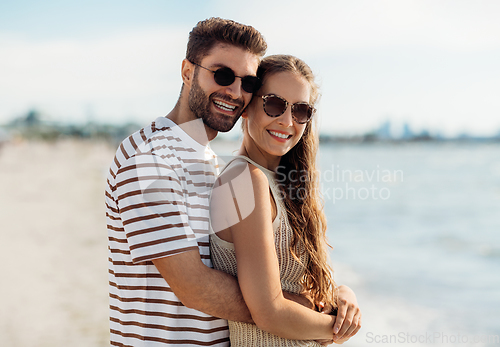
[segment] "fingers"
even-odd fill
[[[339,307],[338,312],[337,319],[334,326],[334,343],[342,343],[346,341],[357,333],[361,327],[361,313],[358,306],[352,303],[348,303],[343,300],[339,300]],[[340,325],[340,327],[337,333],[335,333],[335,329]]]
[[[355,335],[360,329],[361,327],[361,314],[358,315],[360,316],[355,316],[353,320],[353,322],[349,328],[346,332],[342,337],[342,339],[346,338],[348,339]]]
[[[344,299],[340,298],[338,301],[338,308],[337,317],[334,326],[333,332],[336,334],[340,331],[347,313],[348,305],[347,301]]]
[[[321,308],[321,313],[327,314],[331,314],[333,307],[331,303],[326,304],[322,302],[321,301],[318,305],[319,308]]]

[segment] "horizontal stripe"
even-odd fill
[[[108,248],[112,254],[117,254],[115,253],[121,254],[130,255],[130,251],[128,250],[115,249],[115,248],[108,247]]]
[[[193,340],[178,340],[166,339],[157,337],[141,336],[137,334],[129,333],[124,333],[114,330],[110,330],[111,334],[119,335],[123,337],[134,338],[144,341],[151,341],[177,345],[184,344],[191,344],[203,346],[209,346],[229,341],[229,338],[225,338],[216,340],[209,342],[204,342]]]
[[[135,326],[147,329],[155,329],[167,331],[188,332],[192,332],[205,334],[209,334],[218,332],[228,330],[228,326],[224,326],[208,329],[204,329],[192,327],[170,327],[162,325],[154,324],[148,324],[142,323],[135,321],[123,321],[117,318],[111,317],[110,321],[126,326]]]
[[[210,231],[209,232],[208,227],[204,229],[194,229],[194,228],[192,229],[195,234],[200,234],[209,235]]]
[[[108,240],[111,242],[123,243],[127,243],[127,239],[120,239],[113,237],[108,237]]]
[[[130,246],[130,250],[139,249],[137,248],[147,247],[159,244],[166,243],[170,242],[184,239],[195,238],[195,236],[193,235],[179,235],[171,237],[168,238],[158,239],[150,241],[137,244]]]
[[[213,186],[213,181],[212,183],[208,182],[205,182],[195,183],[191,180],[185,182],[189,185],[194,185],[192,186],[197,187],[212,188]]]
[[[204,164],[208,166],[211,166],[211,161],[200,159],[193,159],[181,158],[182,162],[189,164]]]
[[[153,180],[153,181],[162,180],[169,181],[173,181],[179,184],[180,184],[180,181],[170,176],[148,175],[150,176],[146,176],[134,177],[120,181],[116,182],[116,187],[119,187],[124,186],[130,183],[142,181]]]
[[[115,277],[120,278],[158,278],[163,279],[162,275],[158,273],[116,273],[112,270],[110,269],[107,271]]]
[[[119,217],[112,216],[112,215],[107,212],[106,213],[106,217],[110,218],[111,220],[118,221],[122,219]]]
[[[110,345],[120,347],[133,347],[135,346],[127,345],[126,345],[122,343],[114,341],[110,341]]]
[[[186,215],[178,211],[174,211],[174,212],[163,213],[147,215],[142,216],[125,220],[122,221],[123,225],[126,225],[141,221],[143,221],[158,218],[163,217],[165,218],[173,216],[177,216]]]
[[[193,315],[194,314],[173,314],[165,312],[148,311],[135,309],[122,309],[116,306],[111,305],[110,308],[113,311],[115,311],[125,315],[130,314],[135,314],[145,316],[150,316],[167,318],[176,319],[191,319],[199,321],[210,321],[219,320],[220,318],[209,316],[209,317]]]
[[[108,261],[112,263],[115,266],[143,266],[154,265],[151,261],[141,262],[136,263],[132,262],[121,261],[113,260],[112,258],[108,258]]]
[[[115,287],[120,290],[134,291],[136,290],[143,291],[147,290],[150,291],[173,292],[170,287],[164,286],[166,287],[160,286],[148,286],[150,285],[144,286],[137,286],[123,285],[117,284],[111,281],[109,281],[109,285],[113,287]]]
[[[125,231],[124,228],[116,227],[112,226],[108,224],[107,227],[107,229],[119,232],[123,232]]]
[[[195,216],[191,216],[189,217],[190,221],[198,221],[207,222],[209,221],[209,217]],[[200,205],[194,205],[197,207]],[[208,210],[209,210],[209,208],[205,208]],[[203,209],[205,209],[204,207]]]
[[[147,298],[139,297],[123,298],[118,296],[118,295],[110,293],[109,297],[120,301],[123,302],[139,302],[144,303],[163,304],[173,306],[184,306],[181,301],[176,301],[161,299]]]
[[[176,194],[182,198],[184,196],[183,195],[182,191],[173,189],[174,188],[148,188],[144,189],[141,189],[130,191],[121,195],[117,197],[117,201],[119,201],[132,196],[141,195],[160,193],[172,193]],[[172,203],[174,202],[176,201],[172,201]],[[168,199],[171,200],[173,199]],[[164,200],[159,200],[162,201]]]
[[[147,145],[148,144],[154,141],[164,140],[168,140],[169,141],[173,140],[177,142],[182,142],[182,140],[180,138],[172,136],[158,135],[157,136],[153,136],[146,141]]]
[[[161,230],[165,230],[175,228],[189,228],[189,225],[186,223],[177,223],[175,224],[167,224],[153,227],[149,228],[142,229],[127,233],[127,237],[131,237],[148,233]],[[184,234],[185,238],[188,238],[188,236]],[[189,236],[192,237],[194,236]]]
[[[119,213],[119,210],[110,206],[106,203],[105,206],[106,204],[106,208],[107,208],[113,212],[115,213]]]
[[[168,170],[173,171],[170,165],[162,163],[158,163],[156,162],[154,163],[137,163],[130,165],[126,166],[122,166],[118,171],[117,174],[120,174],[125,172],[131,170],[142,168],[164,168]]]
[[[115,199],[110,195],[108,191],[105,191],[105,196],[109,198],[110,200],[115,201]]]
[[[170,256],[175,254],[193,250],[198,251],[198,247],[187,247],[183,249],[178,249],[170,251],[163,252],[136,258],[135,257],[134,261],[138,262],[146,260],[164,258],[162,257]]]
[[[142,208],[147,208],[155,206],[166,205],[185,205],[181,203],[177,203],[173,204],[172,202],[159,201],[161,202],[155,201],[153,202],[143,202],[138,204],[130,205],[123,207],[120,209],[122,213],[127,212],[127,211]]]

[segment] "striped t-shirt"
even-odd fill
[[[151,261],[190,250],[198,250],[205,265],[211,267],[208,236],[209,224],[209,195],[218,170],[215,155],[208,145],[203,146],[192,138],[170,119],[162,117],[124,140],[119,147],[108,174],[106,197],[109,258],[110,320],[111,346],[160,346],[166,344],[188,346],[228,346],[228,330],[226,321],[183,306]],[[191,129],[198,126],[204,134],[203,121],[197,120],[201,124],[191,124]]]

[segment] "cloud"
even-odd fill
[[[361,0],[341,1],[337,0],[307,1],[293,0],[285,3],[257,0],[238,14],[243,22],[253,25],[265,35],[269,42],[271,51],[300,51],[312,56],[333,51],[348,50],[364,50],[380,47],[422,45],[457,50],[495,49],[500,47],[500,22],[497,17],[500,12],[500,2],[496,1],[432,0]],[[236,8],[241,5],[230,1],[218,1],[218,7],[227,14],[237,13]]]
[[[135,112],[127,108],[133,105],[132,99],[154,102],[163,95],[172,95],[176,100],[180,86],[180,64],[184,55],[187,36],[187,31],[165,27],[100,38],[96,40],[58,40],[34,42],[18,37],[4,35],[0,36],[0,74],[2,78],[0,88],[4,101],[0,111],[0,116],[8,116],[13,112],[24,112],[26,104],[46,108],[57,116],[72,116],[63,113],[81,113],[87,105],[100,105],[99,113],[104,113],[112,117],[118,117]]]

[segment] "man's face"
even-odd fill
[[[195,72],[188,99],[189,108],[197,118],[201,118],[207,126],[214,130],[224,132],[231,130],[252,98],[252,94],[245,91],[241,88],[241,79],[237,77],[231,85],[225,86],[220,86],[214,81],[214,73],[200,67],[196,67]],[[255,76],[259,64],[259,60],[257,56],[241,48],[235,46],[224,44],[218,44],[213,47],[208,56],[203,58],[200,65],[210,70],[214,71],[222,67],[227,67],[233,70],[235,76]]]

